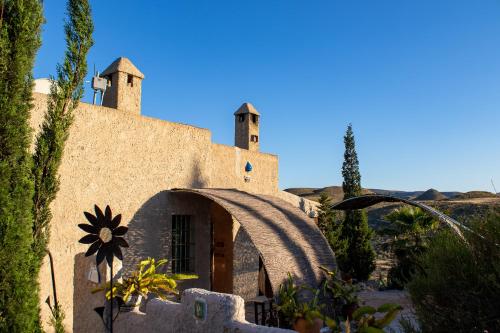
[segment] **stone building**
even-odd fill
[[[110,81],[101,106],[79,103],[60,169],[61,188],[52,206],[53,218],[49,248],[54,259],[54,269],[58,298],[66,314],[66,328],[75,332],[94,332],[103,329],[93,308],[103,304],[103,294],[90,294],[96,286],[95,257],[84,257],[87,246],[77,243],[84,234],[76,225],[85,222],[83,211],[92,211],[94,203],[101,207],[110,206],[114,214],[122,213],[122,223],[130,228],[126,237],[131,247],[125,250],[121,273],[126,275],[141,260],[148,257],[168,258],[171,272],[198,273],[199,279],[182,282],[181,288],[195,287],[239,295],[246,299],[262,294],[273,295],[289,271],[299,280],[312,284],[318,283],[322,278],[318,265],[334,267],[334,257],[325,239],[307,213],[314,209],[313,204],[278,189],[278,156],[259,152],[259,135],[260,115],[250,103],[244,103],[235,113],[235,147],[213,143],[210,130],[141,116],[141,84],[144,76],[127,58],[118,58],[101,74]],[[35,131],[39,128],[47,106],[47,95],[34,92],[35,105],[31,122]],[[49,265],[45,262],[40,277],[42,302],[53,293]],[[48,322],[49,308],[42,305],[43,323]],[[101,264],[100,273],[106,268]]]

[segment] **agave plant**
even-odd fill
[[[357,333],[382,333],[386,332],[383,329],[391,323],[396,317],[400,310],[403,308],[398,304],[386,303],[377,308],[369,306],[364,306],[359,308],[354,312],[353,317],[357,324]],[[376,315],[378,313],[381,315]]]
[[[132,296],[139,296],[146,297],[150,293],[162,299],[166,299],[170,295],[179,295],[177,288],[177,281],[182,280],[199,278],[197,275],[175,274],[167,274],[157,272],[158,268],[166,264],[169,260],[163,259],[157,261],[153,258],[149,258],[140,262],[136,270],[129,276],[124,278],[122,282],[116,282],[113,284],[112,295],[118,297],[122,298],[124,302],[128,302]],[[111,296],[110,284],[108,283],[103,286],[93,290],[93,293],[106,290],[106,298],[110,300]]]

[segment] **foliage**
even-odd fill
[[[428,241],[432,231],[438,228],[439,222],[435,219],[427,214],[421,209],[417,207],[404,206],[394,210],[384,218],[392,223],[390,227],[382,232],[386,234],[393,235],[394,239],[391,244],[391,249],[395,256],[397,261],[397,265],[391,268],[388,275],[388,283],[390,287],[402,289],[409,281],[412,275],[416,272],[417,266],[417,257],[424,252],[427,247]]]
[[[357,288],[351,283],[338,278],[337,279],[336,272],[328,270],[327,268],[320,266],[319,268],[326,274],[327,278],[323,285],[323,291],[327,299],[331,305],[333,309],[333,315],[337,320],[339,316],[341,314],[344,307],[353,305],[357,306],[359,302],[357,295]]]
[[[88,0],[68,0],[67,7],[68,20],[65,24],[66,43],[67,47],[63,64],[57,65],[57,79],[52,78],[52,83],[48,106],[41,129],[36,139],[32,171],[34,179],[33,215],[34,219],[33,230],[34,241],[33,248],[35,253],[41,261],[45,254],[49,236],[49,224],[52,216],[49,205],[55,198],[59,188],[59,178],[57,173],[61,162],[65,143],[69,135],[69,130],[73,120],[73,112],[83,94],[83,82],[87,72],[86,58],[89,50],[93,44],[92,36],[93,26],[91,15],[91,11]]]
[[[356,150],[355,149],[355,140],[352,128],[352,124],[349,124],[346,133],[344,137],[344,143],[345,147],[344,158],[342,169],[343,182],[342,186],[344,194],[344,200],[361,195],[361,176],[359,170],[359,163]]]
[[[412,319],[408,317],[403,315],[400,319],[399,322],[399,326],[401,327],[401,331],[404,333],[420,333],[421,331],[416,325]]]
[[[366,211],[362,210],[346,211],[346,217],[343,223],[340,238],[344,243],[345,248],[337,254],[337,258],[340,269],[344,272],[359,280],[367,280],[375,268],[375,252],[371,243],[373,232],[368,225],[368,220]]]
[[[288,273],[288,278],[282,285],[281,283],[275,305],[279,315],[286,323],[288,327],[292,327],[297,320],[301,318],[306,319],[310,324],[317,318],[323,319],[323,316],[320,311],[322,307],[319,302],[319,298],[320,290],[314,290],[307,286],[297,286],[294,281],[290,273]],[[307,302],[301,300],[301,293],[304,291],[308,291],[313,293],[313,296],[311,300]]]
[[[160,298],[165,299],[170,295],[174,295],[178,296],[177,285],[176,281],[190,279],[195,279],[199,277],[195,275],[157,273],[157,270],[168,262],[165,258],[157,261],[153,258],[149,258],[140,262],[136,270],[128,277],[123,279],[123,282],[113,282],[113,296],[122,298],[126,302],[134,295],[140,295],[144,297],[151,293]],[[103,286],[92,291],[93,293],[106,290],[106,298],[110,300],[111,294],[109,282]]]
[[[354,312],[353,316],[353,320],[355,321],[358,333],[384,333],[383,328],[389,325],[396,317],[402,308],[399,304],[386,303],[377,308],[369,306],[364,306],[359,308]],[[376,314],[383,314],[383,316]]]
[[[51,311],[50,325],[54,328],[54,332],[57,333],[65,333],[65,329],[63,323],[65,318],[65,314],[62,308],[58,302],[52,307],[50,302],[50,298],[47,298],[46,302],[49,306]]]
[[[322,232],[326,236],[331,229],[334,222],[335,214],[331,207],[332,205],[332,199],[325,192],[321,192],[319,200],[318,215],[318,227]]]
[[[408,288],[423,332],[500,332],[500,317],[498,313],[500,306],[500,245],[500,214],[491,214],[484,220],[476,220],[470,226],[473,232],[465,232],[466,243],[462,240],[454,232],[447,229],[441,231],[431,239],[427,251],[420,257],[418,262],[421,268],[412,278]]]
[[[340,255],[340,253],[345,249],[346,242],[339,239],[341,228],[341,223],[337,220],[337,216],[336,212],[332,208],[332,199],[324,192],[322,192],[319,199],[320,204],[318,208],[318,228],[320,229],[327,240],[331,248],[336,255]]]
[[[43,21],[42,10],[39,0],[3,0],[0,5],[0,332],[32,332],[40,330],[38,312],[38,285],[37,276],[33,274],[33,268],[36,264],[31,251],[32,239],[32,204],[33,184],[30,173],[32,160],[28,151],[30,142],[29,111],[32,106],[32,90],[33,82],[32,71],[36,53],[41,43],[40,34]]]
[[[342,226],[339,239],[345,242],[345,246],[337,255],[338,262],[341,270],[352,275],[355,279],[366,280],[375,268],[375,253],[371,241],[373,232],[368,225],[368,221],[366,211],[362,210],[354,210],[352,211],[347,211]],[[357,196],[361,195],[361,176],[359,170],[359,164],[355,147],[355,141],[351,124],[349,124],[344,139],[345,149],[343,166],[342,167],[344,199],[348,199]]]
[[[68,9],[70,20],[66,25],[67,44],[68,50],[64,66],[59,69],[58,89],[53,86],[53,95],[68,96],[65,100],[52,98],[49,104],[49,111],[37,143],[34,163],[28,151],[30,142],[29,111],[32,107],[32,90],[33,82],[32,71],[35,55],[41,43],[41,27],[43,20],[41,0],[5,0],[1,2],[0,19],[0,208],[0,291],[0,331],[19,332],[31,332],[40,330],[38,299],[38,273],[45,250],[47,238],[47,224],[50,219],[49,205],[57,190],[57,186],[54,181],[60,155],[57,150],[62,151],[62,146],[55,147],[49,142],[61,133],[61,126],[67,121],[53,121],[56,117],[53,108],[51,114],[50,103],[67,105],[63,110],[73,109],[72,101],[79,99],[81,95],[83,78],[85,74],[85,58],[90,34],[85,33],[92,29],[87,0],[69,0]]]

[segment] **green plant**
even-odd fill
[[[500,318],[498,311],[500,304],[500,215],[491,213],[485,219],[475,220],[469,226],[473,232],[464,232],[466,243],[449,229],[442,230],[430,240],[428,250],[418,258],[419,269],[413,277],[408,287],[422,331],[427,332],[500,332]]]
[[[29,151],[31,132],[29,124],[29,111],[32,107],[33,67],[36,53],[41,44],[41,28],[43,21],[42,7],[39,0],[2,0],[0,6],[0,332],[29,332],[40,331],[38,286],[37,263],[32,252],[32,209],[33,183],[30,171],[32,163]]]
[[[67,0],[67,12],[68,20],[65,24],[66,48],[64,63],[57,66],[57,79],[52,79],[51,92],[48,101],[47,108],[41,128],[36,138],[32,172],[34,180],[33,213],[33,249],[40,263],[45,255],[49,237],[49,228],[52,215],[50,209],[50,203],[54,200],[59,189],[59,183],[58,170],[61,163],[64,148],[73,119],[73,113],[83,95],[83,82],[87,72],[86,57],[93,43],[92,37],[93,25],[90,6],[87,0]]]
[[[334,271],[331,271],[324,267],[320,266],[319,268],[326,274],[327,278],[323,285],[323,291],[332,308],[331,311],[335,319],[339,319],[340,316],[349,317],[350,309],[355,310],[359,304],[359,300],[357,296],[357,288],[352,283],[339,279]]]
[[[55,304],[54,307],[50,307],[51,311],[50,325],[54,328],[54,332],[57,333],[66,333],[63,322],[65,318],[65,314],[60,304]]]
[[[325,236],[326,236],[331,229],[334,222],[335,212],[331,208],[332,204],[332,200],[327,193],[323,192],[320,195],[319,202],[317,223],[319,228]]]
[[[402,308],[400,305],[396,304],[386,303],[377,308],[369,306],[364,306],[357,309],[353,314],[353,319],[357,328],[357,333],[384,333],[383,329],[391,323],[396,317],[399,312]],[[377,313],[379,314],[377,317]]]
[[[391,226],[382,231],[383,234],[394,236],[394,239],[391,244],[391,250],[394,254],[398,263],[390,269],[388,276],[388,283],[390,287],[402,289],[410,280],[417,268],[417,257],[425,251],[427,247],[428,239],[437,228],[439,224],[437,220],[425,213],[422,209],[415,207],[404,206],[394,210],[384,218],[391,222]]]
[[[199,278],[195,275],[158,273],[156,270],[167,263],[167,259],[161,259],[156,262],[154,258],[149,258],[140,262],[136,269],[129,277],[124,278],[122,282],[115,282],[113,285],[113,296],[120,297],[126,302],[133,296],[138,295],[145,297],[150,293],[162,299],[166,299],[170,295],[174,295],[178,296],[177,281],[182,280]],[[93,293],[106,290],[106,298],[110,299],[111,294],[109,282],[103,286],[93,290]]]
[[[325,192],[321,192],[319,200],[318,213],[318,227],[322,232],[335,254],[342,252],[345,247],[346,242],[339,239],[340,235],[341,227],[341,222],[338,221],[336,212],[331,208],[332,204],[332,199]]]
[[[32,95],[33,81],[32,72],[35,55],[41,44],[41,26],[43,22],[42,1],[36,0],[3,0],[0,6],[0,208],[0,274],[1,278],[0,299],[0,331],[19,332],[27,332],[40,331],[38,296],[38,275],[41,263],[45,253],[48,232],[47,228],[50,217],[49,205],[58,189],[54,181],[60,157],[50,144],[45,145],[38,139],[34,161],[28,152],[32,134],[28,125],[29,111],[32,107]],[[62,80],[58,80],[58,88],[68,97],[64,100],[58,99],[58,106],[63,104],[71,108],[70,100],[78,100],[81,96],[81,89],[85,72],[86,43],[92,28],[87,0],[69,0],[68,11],[70,21],[66,25],[68,53],[63,68],[58,71]],[[46,142],[60,138],[61,122],[53,126],[51,132],[44,126],[39,138],[45,135]],[[49,110],[44,125],[49,122],[48,118],[52,117]],[[55,147],[61,151],[63,147]]]
[[[411,318],[408,317],[403,315],[400,319],[399,321],[399,325],[401,328],[402,333],[421,333],[421,331]]]
[[[299,319],[304,319],[311,323],[317,318],[323,319],[324,317],[321,313],[322,306],[319,301],[320,290],[311,288],[307,286],[297,286],[294,281],[290,273],[288,273],[288,278],[282,285],[281,283],[275,305],[276,309],[281,320],[285,322],[285,326],[281,321],[280,326],[291,327]],[[303,295],[301,295],[304,291],[312,293],[312,297],[310,301],[302,301]]]
[[[368,220],[365,210],[354,210],[352,211],[346,211],[339,237],[340,241],[345,241],[344,247],[337,254],[338,263],[342,271],[347,273],[359,280],[366,280],[375,268],[375,254],[371,242],[373,232],[368,225]],[[344,160],[342,168],[344,199],[347,199],[361,195],[361,176],[359,170],[359,164],[357,154],[355,148],[355,141],[351,123],[349,124],[344,139],[345,149],[344,156]]]

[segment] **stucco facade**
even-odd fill
[[[195,245],[199,253],[210,253],[210,236],[210,227],[202,217],[210,215],[214,204],[208,200],[189,200],[189,194],[172,194],[169,190],[176,188],[215,188],[236,189],[250,193],[283,196],[278,189],[278,157],[271,154],[213,143],[210,130],[148,117],[140,115],[140,94],[138,105],[127,103],[116,102],[113,108],[81,103],[74,113],[75,117],[59,171],[61,183],[57,197],[51,207],[53,215],[49,248],[53,256],[58,298],[66,314],[65,326],[71,332],[96,332],[102,330],[102,325],[92,308],[102,305],[102,295],[94,295],[89,292],[97,285],[88,279],[88,274],[94,264],[94,259],[83,257],[88,246],[77,243],[84,234],[76,225],[85,222],[83,212],[92,210],[95,203],[101,207],[110,206],[115,214],[122,213],[122,224],[130,226],[127,238],[131,248],[124,250],[123,272],[129,271],[140,260],[149,256],[169,258],[171,245],[170,222],[171,214],[181,214],[185,211],[196,216],[194,221],[196,233]],[[239,222],[232,220],[232,242],[234,259],[248,260],[249,266],[238,264],[230,268],[234,273],[232,290],[245,297],[251,297],[257,288],[255,279],[257,272],[252,267],[258,269],[259,252],[248,241],[248,236],[244,230],[239,230]],[[46,324],[49,319],[49,310],[44,301],[52,292],[50,267],[45,262],[40,273],[42,320]],[[186,282],[182,288],[194,286],[210,289],[210,257],[196,257],[196,265],[200,279],[195,282]],[[35,93],[31,124],[36,134],[43,119],[47,103],[47,95]],[[251,174],[244,170],[248,161],[253,167]],[[120,99],[120,89],[115,97],[110,94],[109,98]],[[130,99],[137,101],[136,96],[125,96]],[[233,116],[230,109],[227,116]]]

